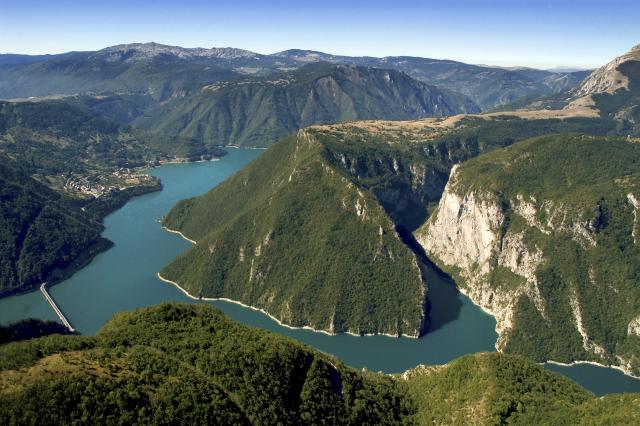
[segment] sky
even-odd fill
[[[591,68],[602,65],[640,42],[640,1],[636,0],[442,0],[438,1],[394,0],[322,0],[318,1],[264,0],[207,1],[199,0],[168,1],[164,0],[47,0],[0,0],[0,53],[44,54],[83,50],[96,50],[116,44],[151,41],[186,47],[237,47],[261,53],[272,53],[293,48],[316,50],[336,54],[356,56],[387,56],[406,55],[455,60],[477,64],[547,68],[561,66]]]

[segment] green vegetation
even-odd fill
[[[54,270],[68,267],[83,254],[94,253],[108,246],[108,242],[100,237],[103,226],[84,213],[70,201],[32,178],[25,171],[9,160],[3,159],[0,164],[0,296],[34,287],[44,281]]]
[[[120,313],[93,338],[50,337],[0,346],[0,421],[4,424],[27,420],[38,423],[46,418],[55,423],[71,423],[78,420],[87,423],[153,423],[274,424],[402,424],[412,412],[412,405],[402,390],[391,378],[379,374],[360,372],[345,366],[337,360],[285,337],[240,325],[228,319],[212,307],[166,304],[130,313]],[[16,361],[15,353],[24,354]]]
[[[286,324],[340,332],[418,335],[424,330],[424,284],[414,255],[401,241],[392,222],[373,196],[355,184],[346,173],[332,164],[329,154],[313,134],[302,131],[298,136],[281,141],[247,167],[202,197],[179,202],[164,220],[164,225],[182,232],[199,243],[178,257],[160,273],[165,277],[176,282],[195,297],[227,297],[265,310]]]
[[[175,157],[198,158],[203,155],[219,155],[224,152],[217,148],[207,149],[195,141],[182,138],[171,139],[166,136],[153,136],[113,122],[73,100],[65,101],[16,102],[0,102],[0,152],[22,163],[44,181],[53,186],[61,185],[61,175],[69,176],[73,175],[84,176],[95,174],[109,174],[120,167],[133,168],[147,165],[163,159]]]
[[[331,357],[283,336],[238,324],[211,307],[202,305],[165,304],[129,313],[118,313],[95,337],[51,336],[0,346],[0,420],[1,424],[30,423],[72,424],[79,423],[171,424],[186,423],[271,425],[276,424],[412,425],[443,424],[580,424],[623,424],[639,415],[637,394],[613,395],[598,399],[568,379],[521,358],[497,354],[482,354],[467,356],[441,367],[419,367],[397,376],[354,370]]]
[[[478,112],[477,106],[465,96],[421,83],[400,72],[389,70],[318,63],[309,65],[294,71],[273,75],[269,77],[244,79],[215,83],[193,91],[186,96],[180,97],[151,109],[133,124],[159,134],[181,136],[201,141],[204,145],[268,146],[300,129],[314,124],[333,123],[361,119],[404,119]]]
[[[480,425],[517,424],[537,425],[546,424],[561,425],[584,424],[627,424],[638,415],[638,394],[614,395],[598,398],[563,376],[551,374],[542,367],[522,358],[492,353],[465,356],[441,367],[418,367],[403,374],[409,386],[409,395],[413,398],[417,411],[415,418],[417,424],[426,425],[436,424],[459,425],[476,424]]]
[[[424,331],[426,325],[421,278],[411,246],[411,232],[424,222],[443,191],[452,165],[487,151],[506,146],[527,135],[544,133],[556,129],[600,129],[598,120],[490,120],[469,117],[447,133],[434,135],[428,125],[404,132],[402,123],[388,132],[378,132],[375,122],[369,127],[356,123],[307,129],[278,143],[249,166],[204,196],[178,203],[165,219],[164,224],[171,229],[177,230],[200,243],[179,257],[161,272],[162,276],[177,283],[195,297],[227,297],[264,310],[288,325],[307,325],[322,330],[417,335]]]
[[[567,362],[580,359],[623,365],[636,373],[640,372],[640,337],[631,324],[640,316],[640,292],[637,285],[640,279],[640,250],[637,239],[638,226],[636,217],[639,208],[633,204],[640,191],[640,183],[637,172],[640,166],[640,145],[623,139],[572,135],[558,135],[532,139],[470,160],[462,165],[452,190],[461,195],[472,193],[478,194],[501,206],[506,217],[501,238],[505,241],[511,236],[522,235],[525,253],[542,252],[542,260],[533,273],[542,302],[536,302],[525,294],[520,294],[514,311],[513,326],[506,334],[505,351],[522,354],[539,361],[550,359]],[[500,254],[496,253],[491,263],[492,273],[485,279],[499,291],[516,291],[527,286],[527,280],[513,274],[500,273],[498,266]],[[519,206],[526,202],[534,207],[531,219],[524,217]]]

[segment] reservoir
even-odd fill
[[[493,350],[496,339],[495,320],[457,291],[451,280],[435,271],[429,273],[429,288],[432,307],[432,323],[430,331],[420,339],[394,338],[382,336],[360,337],[345,335],[332,336],[307,330],[284,328],[262,313],[227,302],[198,302],[187,297],[175,287],[159,280],[156,274],[178,254],[190,247],[190,243],[175,234],[164,231],[158,221],[177,201],[205,193],[258,156],[263,151],[248,149],[229,149],[227,155],[216,161],[178,164],[166,164],[149,172],[163,181],[163,191],[138,196],[105,219],[104,237],[114,242],[114,246],[93,259],[91,263],[64,282],[48,288],[50,294],[76,330],[84,334],[93,334],[116,313],[169,301],[212,304],[237,321],[289,336],[337,357],[353,367],[392,373],[402,372],[419,364],[441,364],[469,353]],[[614,392],[632,391],[640,392],[640,381],[625,376],[617,370],[590,365],[563,366],[549,365],[549,369],[565,374],[598,395]],[[0,323],[4,325],[24,318],[59,319],[39,290],[28,293],[0,299]]]

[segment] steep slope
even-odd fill
[[[477,112],[479,108],[464,96],[420,83],[399,72],[388,70],[319,63],[267,78],[257,78],[223,82],[212,84],[148,111],[145,116],[135,121],[136,125],[160,134],[177,135],[200,140],[209,145],[269,146],[280,138],[290,135],[299,129],[314,124],[332,123],[360,119],[406,119]]]
[[[551,96],[533,99],[527,98],[507,106],[507,109],[543,110],[547,113],[566,113],[572,111],[591,111],[602,119],[611,123],[610,127],[615,134],[636,136],[640,135],[640,110],[638,106],[640,102],[640,44],[600,68],[594,71],[579,85],[573,88]]]
[[[583,136],[559,135],[529,140],[466,162],[453,170],[437,209],[426,224],[416,232],[418,241],[438,264],[453,275],[460,286],[474,301],[495,313],[499,334],[498,349],[523,354],[539,361],[550,359],[559,361],[590,360],[622,367],[628,372],[640,375],[640,354],[638,270],[640,251],[637,244],[638,182],[636,172],[640,163],[640,145],[630,141]]]
[[[443,191],[452,165],[489,150],[509,145],[520,138],[561,129],[583,129],[594,125],[588,120],[523,120],[512,117],[459,117],[455,119],[429,119],[405,122],[356,122],[338,125],[316,126],[299,131],[298,136],[277,143],[251,165],[203,197],[181,202],[165,217],[164,224],[199,242],[195,247],[179,257],[161,272],[163,277],[177,283],[195,297],[227,297],[264,310],[289,325],[309,325],[323,330],[418,335],[427,323],[421,306],[424,302],[423,286],[413,253],[407,247],[416,248],[410,233],[425,221]]]
[[[43,282],[54,270],[68,266],[82,257],[88,257],[107,246],[108,242],[100,237],[102,225],[96,222],[68,200],[31,178],[29,174],[4,156],[0,159],[0,296],[33,288]]]
[[[311,133],[301,130],[297,136],[281,141],[246,168],[204,196],[178,203],[164,220],[164,225],[197,240],[198,244],[175,260],[160,273],[164,278],[175,282],[195,297],[226,297],[262,309],[289,325],[307,326],[332,332],[371,333],[417,336],[426,328],[425,288],[415,256],[401,241],[392,222],[373,196],[353,182],[346,173],[334,165],[322,143]]]
[[[439,367],[422,366],[393,377],[352,369],[335,359],[285,337],[234,323],[212,307],[166,304],[129,313],[120,313],[94,337],[54,336],[0,346],[0,420],[3,424],[24,423],[162,423],[251,424],[255,425],[290,424],[380,425],[463,424],[575,424],[577,419],[595,424],[624,424],[638,415],[638,394],[616,395],[598,399],[566,378],[523,359],[497,354],[483,354],[468,356]]]

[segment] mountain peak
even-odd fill
[[[140,43],[122,44],[113,46],[100,50],[93,55],[96,57],[102,57],[109,61],[123,61],[130,62],[140,60],[149,59],[161,55],[169,55],[184,59],[204,58],[227,59],[250,58],[257,57],[256,53],[241,49],[227,47],[223,48],[219,48],[213,47],[209,49],[200,47],[194,48],[186,48],[178,46],[173,46],[165,45],[154,42]]]
[[[575,95],[579,97],[586,96],[598,93],[613,93],[620,89],[628,90],[629,86],[629,77],[620,71],[620,66],[625,63],[631,61],[640,61],[640,44],[635,46],[626,53],[616,58],[607,64],[591,73],[575,91]]]

